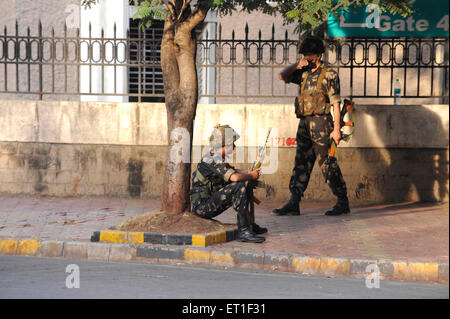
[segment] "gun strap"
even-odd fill
[[[308,72],[304,72],[302,75],[302,84],[300,93],[302,94],[305,88],[307,80],[308,80],[308,77],[310,73],[308,70]]]
[[[325,66],[323,67],[318,79],[317,86],[317,90],[322,90],[322,88],[323,80],[326,74],[327,69]]]

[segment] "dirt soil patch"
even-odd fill
[[[201,218],[189,212],[181,213],[172,213],[161,211],[152,211],[139,216],[128,218],[116,226],[112,227],[112,229],[124,231],[143,232],[151,232],[165,234],[171,233],[184,234],[201,234],[213,232],[224,231],[236,228],[236,224],[225,224],[213,219],[211,220]]]

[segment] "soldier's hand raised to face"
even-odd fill
[[[297,65],[297,67],[295,68],[300,69],[309,65],[309,61],[307,59],[303,58],[302,58]]]

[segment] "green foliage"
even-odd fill
[[[96,4],[99,0],[82,0],[81,5],[83,7],[87,8],[91,8],[91,6]]]
[[[134,4],[137,8],[137,12],[133,15],[133,19],[140,19],[140,26],[142,29],[149,28],[151,25],[153,20],[164,20],[168,12],[164,7],[160,6],[160,1],[156,0],[148,1],[141,1],[140,4],[138,0],[134,0]]]

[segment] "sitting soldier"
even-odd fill
[[[266,233],[268,229],[258,226],[255,222],[250,223],[246,213],[249,208],[250,202],[253,198],[253,189],[247,185],[246,181],[254,180],[255,182],[259,178],[261,173],[259,168],[253,171],[249,170],[237,170],[228,163],[225,163],[226,156],[232,154],[235,147],[235,142],[240,136],[228,125],[217,125],[214,130],[210,138],[210,143],[211,149],[202,159],[192,177],[192,188],[190,192],[193,213],[203,218],[211,219],[220,214],[232,206],[237,211],[237,222],[238,228],[237,241],[244,242],[261,243],[265,241],[264,237],[255,235]]]

